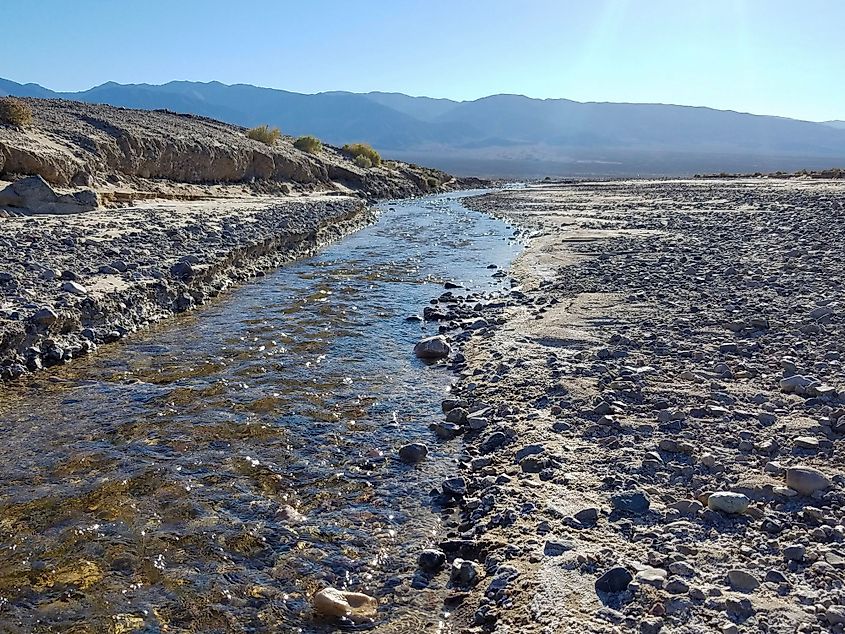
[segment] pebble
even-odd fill
[[[418,558],[418,564],[421,569],[428,572],[435,572],[443,567],[446,561],[446,555],[442,551],[435,549],[424,549],[420,554]]]
[[[728,580],[731,587],[736,590],[744,592],[751,592],[760,586],[759,580],[751,574],[746,571],[738,569],[733,569],[728,572]]]
[[[450,577],[452,583],[460,587],[468,587],[476,584],[480,575],[480,569],[477,563],[460,558],[455,558],[452,563]]]
[[[62,291],[76,295],[81,296],[87,295],[88,293],[87,289],[79,283],[72,281],[65,281],[61,286]]]
[[[627,514],[639,515],[648,511],[650,506],[650,501],[645,492],[638,490],[626,491],[616,493],[611,496],[611,504],[614,510]]]
[[[348,619],[354,623],[364,623],[373,621],[377,617],[378,602],[375,598],[362,593],[350,592],[328,587],[315,594],[311,603],[316,613],[331,617]]]
[[[611,568],[601,575],[595,583],[595,587],[598,592],[607,593],[618,593],[626,590],[634,578],[628,570],[622,566],[616,566]]]

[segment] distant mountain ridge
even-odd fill
[[[198,114],[249,127],[263,123],[279,126],[287,135],[313,134],[335,145],[363,140],[394,157],[427,164],[460,173],[487,176],[599,175],[671,175],[718,171],[761,171],[815,169],[845,165],[845,121],[819,123],[688,106],[675,105],[579,102],[565,99],[534,99],[520,95],[496,95],[465,102],[384,92],[354,93],[342,91],[304,94],[243,84],[227,85],[217,82],[173,81],[163,85],[106,83],[82,92],[59,93],[35,84],[22,84],[0,79],[0,94],[67,99],[141,109],[161,109]]]

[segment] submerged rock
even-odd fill
[[[314,595],[312,602],[315,612],[325,616],[337,618],[346,618],[355,623],[362,623],[374,620],[377,615],[378,602],[375,598],[362,593],[351,592],[339,590],[329,586]]]
[[[414,352],[417,357],[423,359],[439,359],[447,357],[451,352],[451,347],[444,336],[439,335],[423,339],[416,344],[414,348]]]

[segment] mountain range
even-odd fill
[[[141,109],[161,109],[201,115],[249,127],[266,123],[292,135],[312,134],[332,144],[367,141],[389,157],[435,166],[457,174],[500,177],[521,177],[583,175],[682,175],[700,172],[763,172],[845,166],[845,121],[812,122],[699,107],[657,104],[579,102],[565,99],[535,99],[519,95],[499,94],[471,101],[458,101],[384,92],[354,93],[341,91],[305,94],[243,84],[227,85],[217,82],[174,81],[162,85],[106,83],[81,92],[55,92],[37,84],[22,84],[0,78],[0,95],[67,99]]]

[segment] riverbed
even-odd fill
[[[413,319],[450,281],[461,292],[501,293],[510,283],[495,273],[508,266],[520,249],[510,226],[460,205],[463,192],[385,204],[377,222],[311,257],[288,265],[192,312],[100,349],[97,353],[1,389],[0,426],[4,439],[0,501],[0,623],[9,631],[320,632],[335,628],[311,617],[309,596],[329,584],[378,596],[381,631],[449,631],[448,618],[441,612],[445,578],[412,589],[418,551],[437,539],[439,521],[428,497],[458,456],[456,443],[439,444],[427,427],[441,418],[440,403],[452,379],[444,365],[426,365],[413,357],[412,344],[438,327]],[[429,459],[419,466],[406,466],[395,458],[398,446],[416,440],[430,445]]]

